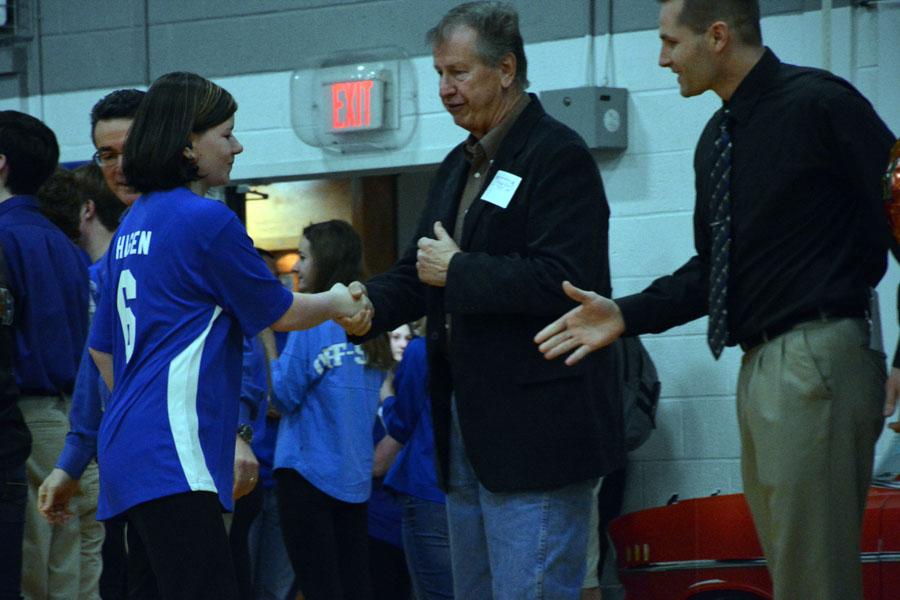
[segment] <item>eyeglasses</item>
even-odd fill
[[[117,165],[122,156],[122,153],[112,150],[103,149],[105,150],[99,150],[95,152],[92,158],[93,162],[98,166],[102,168],[109,168]]]

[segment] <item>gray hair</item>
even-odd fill
[[[481,1],[464,3],[453,8],[442,18],[438,24],[427,32],[426,40],[434,47],[443,43],[458,27],[469,27],[477,33],[476,52],[479,58],[485,65],[496,67],[507,53],[512,53],[516,60],[516,69],[515,80],[521,89],[525,90],[529,84],[527,77],[527,60],[525,56],[523,39],[519,30],[519,21],[518,14],[512,6],[502,2]]]

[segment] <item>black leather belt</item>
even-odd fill
[[[783,334],[799,324],[812,321],[824,321],[847,318],[868,318],[868,309],[857,307],[836,307],[834,308],[820,308],[802,312],[784,320],[754,335],[748,337],[739,344],[743,351],[747,352],[759,345],[767,342]]]

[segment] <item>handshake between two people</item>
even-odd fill
[[[624,317],[615,302],[594,292],[580,289],[565,280],[563,284],[563,292],[580,304],[543,329],[533,338],[540,352],[549,360],[568,354],[565,361],[568,366],[574,365],[590,353],[611,343],[621,336],[625,329]],[[437,287],[445,287],[450,263],[454,255],[462,251],[440,222],[436,221],[434,225],[434,237],[422,237],[417,242],[416,268],[419,279],[423,283]],[[337,283],[330,291],[341,296],[340,312],[345,315],[334,319],[350,335],[358,336],[365,335],[370,330],[375,309],[368,297],[365,285],[356,281],[346,286]]]
[[[445,287],[450,262],[455,254],[461,252],[460,248],[445,229],[440,221],[436,221],[433,227],[434,237],[422,236],[417,243],[416,269],[419,280],[424,284],[439,287]],[[360,336],[369,332],[374,314],[374,307],[368,297],[365,285],[356,281],[345,287],[355,310],[348,308],[343,317],[336,318],[335,321],[344,328],[349,335]],[[343,293],[342,284],[337,284],[330,290],[339,296]]]
[[[360,336],[368,332],[371,327],[372,319],[374,315],[374,307],[368,297],[365,285],[357,280],[347,285],[337,283],[330,289],[330,293],[335,294],[337,298],[336,302],[339,310],[344,315],[334,319],[349,335]]]

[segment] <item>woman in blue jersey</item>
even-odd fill
[[[359,346],[349,343],[343,329],[332,321],[306,331],[292,333],[280,358],[272,363],[272,379],[275,392],[274,405],[282,413],[276,445],[274,467],[282,529],[288,553],[295,570],[298,586],[307,600],[370,600],[366,501],[370,496],[373,452],[372,435],[382,381],[392,361],[385,335]],[[316,292],[328,289],[336,283],[361,279],[362,242],[347,222],[334,220],[306,226],[300,239],[300,258],[295,266],[301,291]]]
[[[90,334],[91,353],[112,393],[99,430],[98,451],[100,474],[99,520],[124,514],[143,542],[163,599],[236,598],[234,574],[221,512],[233,510],[233,470],[241,373],[242,339],[270,326],[277,330],[312,327],[328,319],[355,314],[362,303],[342,285],[320,294],[290,294],[267,269],[235,214],[221,203],[203,198],[210,187],[228,184],[233,160],[243,149],[233,134],[236,103],[226,90],[191,73],[172,73],[159,78],[148,90],[133,122],[124,150],[124,173],[130,185],[141,193],[120,225],[107,253],[107,278]]]

